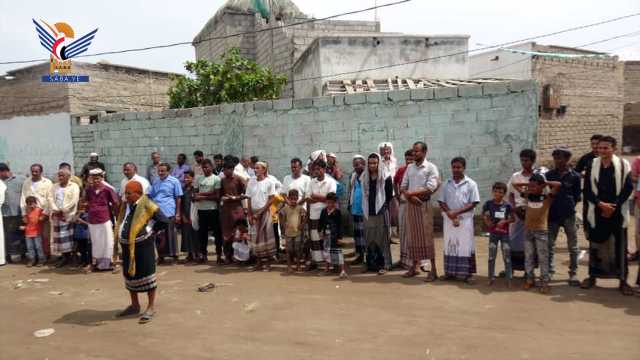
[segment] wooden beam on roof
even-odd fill
[[[376,91],[377,89],[374,81],[370,79],[368,79],[367,78],[366,83],[368,87],[369,91]]]
[[[363,86],[362,80],[356,80],[355,83],[355,91],[358,92],[364,92],[365,90]]]
[[[347,94],[350,94],[355,92],[350,80],[343,80],[343,82],[342,82],[345,88]]]
[[[411,79],[406,79],[407,84],[410,90],[411,89],[415,89],[416,87],[416,86],[413,80]]]
[[[454,87],[458,87],[455,85],[453,85],[445,81],[439,80],[434,80],[432,81],[439,85],[443,87],[450,87],[448,88]]]

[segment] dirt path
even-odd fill
[[[244,269],[201,266],[164,266],[159,268],[158,316],[148,325],[138,325],[135,319],[115,320],[113,315],[129,301],[120,276],[105,273],[89,275],[46,269],[31,270],[19,265],[0,267],[0,351],[3,359],[251,359],[614,359],[637,359],[640,352],[640,296],[624,297],[615,290],[616,282],[602,282],[602,287],[587,291],[566,286],[567,253],[564,237],[559,240],[559,273],[549,296],[520,290],[521,281],[509,292],[500,281],[493,289],[486,286],[487,238],[477,238],[479,271],[478,284],[472,287],[461,283],[439,282],[428,285],[417,279],[404,279],[398,271],[383,276],[357,274],[358,269],[345,281],[318,275],[284,276],[279,269],[270,273],[249,273]],[[229,284],[208,293],[196,293],[197,286],[210,281]],[[55,335],[36,339],[31,333],[41,328],[55,328]],[[39,278],[50,279],[42,284],[26,280]],[[586,265],[581,262],[580,277],[586,276]],[[637,265],[632,266],[630,277],[635,280]],[[24,280],[22,288],[14,288],[18,280]]]

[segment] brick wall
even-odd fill
[[[564,60],[536,58],[533,62],[533,77],[539,84],[541,89],[544,85],[551,84],[559,97],[560,104],[567,106],[566,114],[560,115],[553,113],[542,112],[540,116],[536,149],[539,153],[540,163],[549,165],[551,161],[551,153],[554,147],[560,144],[568,145],[577,157],[590,150],[589,139],[595,133],[611,135],[620,141],[622,137],[622,121],[623,117],[622,94],[622,68],[616,58],[601,60]],[[540,90],[539,96],[543,95]]]
[[[0,78],[0,119],[6,119],[18,116],[24,116],[41,115],[53,113],[69,112],[70,108],[67,99],[69,92],[67,84],[59,84],[41,83],[41,76],[48,74],[48,65],[17,72],[13,75],[15,79],[7,80]]]
[[[90,83],[69,84],[70,106],[72,113],[94,111],[148,111],[168,108],[169,100],[167,93],[172,81],[168,73],[99,63],[97,64],[81,64],[76,66],[79,73],[90,75]]]
[[[72,124],[72,136],[76,166],[82,166],[90,151],[98,151],[106,163],[111,179],[120,178],[121,164],[132,160],[143,170],[148,164],[151,151],[160,151],[164,160],[174,162],[176,154],[183,152],[189,154],[198,148],[209,155],[216,153],[258,155],[270,164],[270,171],[280,179],[288,173],[290,159],[294,157],[306,158],[311,151],[322,148],[336,153],[345,170],[350,171],[351,158],[356,153],[367,154],[375,150],[379,142],[392,141],[399,156],[417,140],[426,141],[430,147],[428,157],[440,167],[445,177],[450,177],[449,160],[457,155],[467,157],[468,174],[478,182],[484,199],[488,197],[491,182],[498,180],[505,181],[518,166],[518,153],[522,148],[533,146],[536,135],[537,117],[537,91],[534,81],[513,81],[469,87],[426,89],[341,95],[308,99],[284,99],[155,112],[121,113],[102,116],[97,124],[85,125]]]
[[[0,119],[22,116],[44,115],[54,113],[78,113],[90,111],[137,111],[160,110],[168,107],[169,100],[167,92],[171,84],[170,74],[120,65],[73,62],[73,74],[89,75],[90,79],[89,83],[41,83],[41,77],[49,73],[48,63],[38,65],[10,73],[15,78],[11,80],[0,80]]]

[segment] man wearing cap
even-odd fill
[[[549,237],[549,268],[551,277],[555,272],[554,254],[555,252],[555,244],[560,228],[563,228],[567,238],[567,246],[569,250],[570,257],[569,274],[569,285],[574,286],[579,286],[580,282],[576,276],[578,252],[579,252],[577,238],[576,215],[575,206],[581,199],[581,176],[568,165],[571,158],[572,154],[568,147],[561,146],[555,149],[552,154],[554,162],[554,168],[548,171],[545,175],[548,181],[556,181],[562,184],[561,188],[554,198],[550,208],[548,221]]]
[[[4,182],[6,189],[4,192],[4,202],[1,206],[4,228],[4,241],[6,257],[7,262],[11,263],[11,255],[22,255],[25,249],[23,233],[18,229],[22,224],[22,220],[20,204],[22,183],[25,181],[24,177],[18,177],[13,174],[8,165],[4,163],[0,163],[0,181]],[[5,259],[0,258],[0,262]]]
[[[106,170],[105,166],[102,162],[98,161],[99,157],[98,153],[92,152],[94,153],[91,153],[89,158],[89,162],[84,165],[81,171],[81,177],[86,181],[89,175],[90,170],[98,168],[105,172]]]
[[[113,231],[111,217],[116,213],[119,203],[119,198],[114,190],[104,182],[104,178],[103,171],[97,167],[89,171],[91,182],[87,187],[85,191],[85,198],[87,202],[89,230],[90,234],[92,249],[92,264],[94,269],[99,270],[109,270],[113,269],[113,258],[114,244]]]
[[[148,307],[138,321],[144,323],[151,321],[155,313],[154,308],[157,283],[156,276],[155,249],[153,233],[166,229],[169,221],[157,205],[145,195],[141,184],[134,179],[126,183],[124,194],[126,202],[120,209],[117,217],[114,235],[122,246],[123,262],[123,274],[125,282],[125,286],[130,293],[131,303],[126,309],[116,315],[122,317],[138,315],[141,309],[137,293],[146,292],[148,296]]]

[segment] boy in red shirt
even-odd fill
[[[42,266],[46,260],[42,245],[41,223],[46,219],[42,209],[38,207],[37,199],[33,196],[28,196],[25,201],[26,203],[26,214],[23,218],[27,251],[27,256],[29,260],[27,267],[38,266]]]

